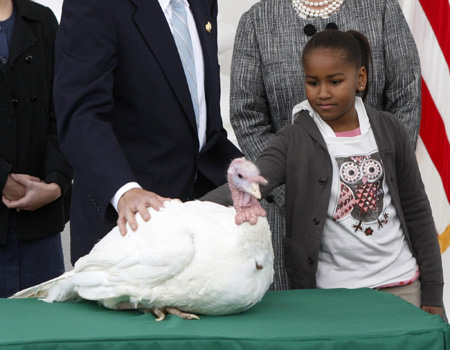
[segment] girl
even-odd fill
[[[393,113],[405,126],[411,140],[415,146],[419,132],[421,101],[421,77],[419,55],[412,35],[398,0],[329,0],[327,5],[320,0],[309,0],[309,5],[303,0],[259,0],[242,15],[236,32],[230,76],[231,80],[230,97],[230,121],[241,149],[248,159],[255,160],[280,129],[291,122],[290,114],[297,103],[306,99],[304,75],[300,64],[301,54],[308,40],[315,33],[331,27],[337,27],[343,30],[354,29],[364,34],[372,45],[373,59],[371,89],[365,101],[370,107]],[[285,188],[280,186],[260,204],[267,210],[267,216],[273,235],[272,239],[276,257],[273,290],[289,289],[283,258],[282,239],[286,231],[284,216]],[[324,7],[332,11],[321,12]],[[307,15],[317,10],[313,17]]]
[[[443,316],[442,300],[443,286],[442,264],[430,206],[421,179],[412,145],[401,122],[391,114],[377,111],[365,105],[357,94],[367,95],[371,54],[367,38],[355,31],[342,32],[335,30],[328,30],[314,35],[304,48],[302,59],[304,68],[307,100],[294,107],[293,113],[294,123],[281,130],[255,163],[269,183],[262,191],[263,197],[281,184],[286,184],[286,221],[287,233],[284,239],[285,264],[292,288],[373,288],[393,293],[431,313]],[[228,204],[226,186],[208,195],[202,199]]]

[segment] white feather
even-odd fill
[[[134,233],[129,227],[127,236],[121,236],[117,227],[96,244],[90,253],[77,261],[72,271],[53,280],[17,293],[14,297],[42,297],[46,302],[72,300],[80,297],[89,300],[96,300],[107,308],[120,309],[127,303],[131,303],[133,308],[176,307],[184,311],[202,314],[219,315],[238,313],[260,301],[272,282],[273,274],[273,253],[269,226],[265,218],[260,217],[255,226],[248,223],[235,225],[235,209],[208,202],[193,201],[184,203],[174,200],[166,203],[164,208],[159,211],[150,209],[151,219],[145,223],[137,213],[138,229]]]

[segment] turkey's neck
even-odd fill
[[[257,202],[258,204],[257,199],[249,194],[242,191],[237,188],[230,182],[229,181],[229,185],[233,202],[233,205],[237,212],[239,209],[253,207]]]

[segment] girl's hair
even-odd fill
[[[305,63],[305,57],[315,49],[329,49],[343,52],[346,56],[348,63],[353,64],[358,70],[362,65],[367,70],[367,83],[366,88],[362,94],[362,98],[364,101],[368,93],[370,70],[372,66],[372,58],[370,45],[367,38],[359,32],[351,30],[344,32],[334,29],[327,29],[327,30],[314,34],[304,47],[302,55],[302,62]]]

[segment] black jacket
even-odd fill
[[[58,24],[53,12],[48,8],[28,0],[13,0],[16,13],[16,21],[10,48],[9,66],[0,68],[0,189],[4,187],[7,177],[11,172],[36,176],[48,183],[55,182],[61,187],[63,195],[57,200],[35,211],[22,211],[18,213],[14,211],[17,234],[20,239],[33,239],[48,236],[62,231],[67,220],[64,208],[64,201],[68,201],[71,186],[72,172],[71,167],[61,152],[57,142],[56,122],[52,98],[54,55],[54,45]],[[6,240],[10,210],[0,201],[0,244],[4,244]]]

